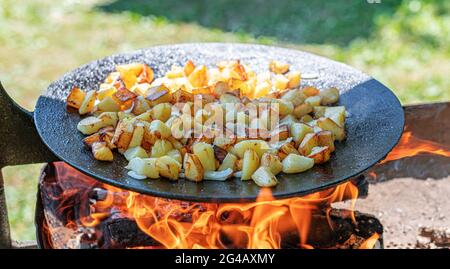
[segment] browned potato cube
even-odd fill
[[[292,72],[290,72],[287,76],[289,82],[287,86],[287,87],[291,89],[294,88],[299,87],[301,79],[301,75],[300,72],[296,71]]]
[[[123,110],[126,110],[132,106],[134,100],[137,96],[136,94],[132,92],[125,88],[122,88],[118,90],[112,95],[112,97],[120,106],[122,111]]]
[[[302,89],[302,90],[305,96],[309,97],[319,95],[320,91],[316,88],[311,86],[309,86]]]
[[[322,98],[321,101],[322,105],[330,105],[336,103],[339,99],[339,90],[333,87],[328,89],[327,89],[320,92],[319,94]]]
[[[90,113],[94,110],[96,98],[97,94],[95,90],[90,90],[92,91],[87,92],[83,101],[78,111],[80,115],[84,115],[85,114]]]
[[[321,164],[327,162],[330,158],[331,150],[326,146],[322,147],[314,147],[311,151],[311,152],[307,157],[314,159],[314,163],[317,164]]]
[[[147,93],[146,99],[149,103],[151,107],[161,103],[170,103],[172,100],[172,95],[169,90],[164,86],[157,86],[149,89]]]
[[[332,132],[328,131],[321,131],[316,134],[318,138],[318,142],[319,146],[326,146],[331,150],[329,151],[334,152],[335,148],[334,143],[334,138]]]
[[[202,65],[197,67],[189,74],[188,79],[192,86],[196,88],[206,86],[208,81],[207,76],[207,69],[205,65]]]
[[[225,82],[221,81],[218,81],[218,83],[217,81],[213,87],[213,92],[216,96],[220,96],[225,93],[231,90],[230,89],[229,85]]]
[[[285,143],[282,147],[281,145],[280,151],[286,154],[286,155],[293,154],[299,154],[298,150],[294,147],[294,143],[292,142],[290,143]]]
[[[150,109],[150,107],[147,102],[143,96],[138,96],[134,101],[133,110],[132,108],[132,113],[136,115],[140,115],[146,112]]]
[[[310,133],[306,134],[298,149],[298,151],[301,155],[306,156],[308,156],[313,148],[318,146],[318,138],[316,134],[314,133]]]
[[[260,166],[268,167],[274,175],[276,175],[282,171],[282,165],[279,157],[276,155],[267,152],[262,155]]]
[[[116,145],[118,149],[123,151],[127,150],[132,138],[134,130],[134,126],[133,123],[127,120],[123,120],[118,122],[118,124],[112,140],[112,143]]]
[[[140,83],[150,83],[153,81],[154,77],[154,73],[152,69],[148,65],[144,64],[142,64],[142,70],[137,79],[137,82]]]
[[[281,125],[274,130],[270,132],[270,138],[271,142],[275,142],[285,140],[290,137],[290,134],[288,125]],[[261,134],[261,137],[264,137],[264,134]],[[261,129],[260,131],[264,130],[265,129]]]
[[[78,110],[81,106],[86,95],[86,93],[77,87],[74,87],[69,94],[67,98],[67,108],[72,108]]]
[[[106,144],[105,142],[94,142],[92,145],[92,152],[95,159],[102,161],[113,161],[113,154],[111,150]]]
[[[184,158],[183,166],[185,175],[185,177],[189,180],[196,182],[202,181],[203,179],[204,170],[199,158],[194,154],[187,153]]]
[[[185,76],[188,76],[194,71],[195,67],[194,63],[190,60],[188,60],[185,64],[183,68],[183,69]]]
[[[308,103],[304,103],[299,105],[294,108],[293,115],[298,118],[300,118],[312,112],[313,111],[313,107]]]
[[[193,94],[186,91],[182,89],[180,89],[173,93],[172,94],[172,99],[174,103],[180,103],[193,102],[194,100]]]
[[[317,126],[324,130],[327,130],[332,132],[336,140],[340,141],[344,140],[346,136],[345,131],[346,130],[342,127],[341,127],[332,120],[331,119],[322,117],[317,120]]]
[[[271,61],[269,64],[269,70],[277,74],[283,74],[289,71],[289,64],[280,62],[278,61]]]

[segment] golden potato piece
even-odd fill
[[[185,64],[183,68],[183,69],[185,76],[188,76],[194,71],[195,67],[194,63],[190,60],[188,60]]]
[[[96,142],[92,144],[92,153],[95,159],[102,161],[113,161],[113,154],[111,150],[107,145],[105,142]]]
[[[138,146],[136,147],[128,148],[123,154],[128,161],[130,161],[135,158],[147,158],[149,157],[146,151],[142,147]]]
[[[229,86],[226,82],[223,81],[219,81],[215,83],[213,87],[213,92],[216,96],[220,96],[224,94],[229,91],[230,91],[230,87]]]
[[[272,85],[266,81],[265,81],[256,85],[254,92],[253,98],[258,98],[266,96],[271,91],[272,87]],[[281,86],[283,85],[278,85]]]
[[[219,137],[215,137],[214,140],[213,144],[227,151],[229,151],[233,146],[236,142],[236,138],[231,136],[217,136]]]
[[[134,101],[132,112],[132,113],[136,115],[140,115],[146,112],[150,109],[150,107],[148,103],[143,96],[138,96]]]
[[[219,166],[218,171],[222,171],[227,169],[230,168],[234,171],[236,170],[236,163],[238,159],[234,154],[230,153],[228,153],[224,159],[221,165]]]
[[[285,143],[281,146],[280,151],[287,155],[292,154],[299,154],[298,150],[294,147],[293,142],[291,143]]]
[[[131,159],[129,163],[125,168],[131,170],[140,175],[143,175],[147,177],[152,179],[156,179],[159,178],[159,173],[158,169],[156,165],[157,159],[155,158],[144,158],[146,159],[138,158],[133,158],[135,159]]]
[[[294,154],[289,154],[282,162],[283,168],[283,172],[288,174],[295,173],[300,173],[305,171],[308,170],[314,166],[314,159]]]
[[[308,125],[304,123],[294,123],[291,125],[290,132],[291,136],[292,136],[295,143],[295,146],[298,147],[303,140],[306,134],[311,133],[313,133],[313,128],[312,128]]]
[[[290,137],[290,133],[288,125],[279,125],[278,127],[270,132],[270,139],[271,143],[285,140]]]
[[[274,76],[274,83],[273,85],[276,89],[280,90],[284,90],[288,88],[289,80],[289,79],[285,77],[285,76],[281,74],[278,74]]]
[[[309,104],[314,107],[315,106],[320,106],[321,102],[321,97],[317,95],[318,96],[312,96],[308,97],[305,99],[305,103]]]
[[[307,97],[315,96],[319,95],[320,91],[316,88],[311,86],[308,86],[302,89],[303,94]]]
[[[328,131],[321,131],[316,134],[318,138],[318,144],[323,147],[326,146],[330,149],[331,152],[334,152],[335,148],[334,143],[334,138],[332,132]]]
[[[160,157],[166,155],[169,151],[173,149],[173,145],[167,140],[163,139],[157,139],[154,144],[151,148],[151,157],[156,158],[156,157]]]
[[[99,89],[97,92],[97,99],[101,101],[105,98],[107,97],[111,97],[117,90],[114,86],[114,85],[106,83],[101,83]]]
[[[333,87],[322,91],[321,90],[319,94],[321,97],[321,101],[322,105],[330,105],[336,103],[339,99],[339,90]]]
[[[136,63],[132,63],[130,64],[125,64],[116,66],[116,70],[120,73],[120,77],[121,79],[124,83],[126,88],[129,89],[137,82],[137,76],[142,72],[142,68],[143,68],[142,64]]]
[[[108,97],[103,98],[103,100],[98,103],[97,106],[98,110],[108,112],[117,112],[121,110],[120,104],[119,104],[110,96],[106,96]]]
[[[231,103],[241,103],[241,100],[237,97],[231,94],[227,93],[220,96],[220,101],[222,104]]]
[[[255,151],[259,157],[269,150],[269,146],[267,142],[262,140],[246,140],[236,143],[231,151],[231,152],[237,156],[237,157],[242,158],[244,157],[244,153],[249,149],[251,149]]]
[[[66,102],[68,110],[70,108],[72,108],[78,110],[81,106],[85,98],[86,94],[86,93],[77,87],[73,87],[67,98],[67,102]]]
[[[77,129],[82,133],[86,135],[89,135],[97,132],[100,128],[105,127],[104,122],[100,119],[96,117],[91,116],[91,117],[84,118],[84,119],[80,121],[77,125]]]
[[[183,159],[179,150],[177,149],[173,149],[171,150],[166,153],[167,155],[168,156],[179,162],[181,164],[183,163]]]
[[[314,159],[314,163],[317,164],[321,164],[326,162],[330,159],[331,151],[328,146],[323,146],[325,147],[314,147],[311,151],[311,153],[306,157]]]
[[[292,88],[296,88],[300,86],[301,79],[301,75],[300,72],[296,71],[292,71],[294,72],[290,72],[287,76],[287,78],[289,81],[287,85],[287,88],[292,89]]]
[[[112,140],[112,143],[116,145],[119,150],[123,151],[127,150],[133,135],[134,127],[133,123],[128,120],[124,119],[126,120],[120,120],[118,124]]]
[[[185,177],[189,180],[197,182],[202,181],[203,179],[204,170],[199,158],[195,154],[191,154],[187,153],[184,160],[183,165],[184,169]]]
[[[188,79],[192,86],[196,88],[206,86],[208,81],[207,76],[207,69],[205,65],[201,65],[197,67],[189,74]]]
[[[142,64],[142,70],[139,75],[137,79],[137,82],[140,83],[152,83],[152,82],[154,79],[154,72],[152,68],[145,64]]]
[[[317,120],[317,126],[324,130],[327,130],[332,132],[336,140],[340,141],[344,140],[346,136],[345,131],[345,129],[341,127],[332,120],[330,118],[326,118],[322,117]]]
[[[290,90],[289,90],[284,93],[283,94],[281,98],[282,99],[292,102],[295,108],[296,107],[303,103],[306,97],[303,95],[300,89],[292,89]]]
[[[177,161],[172,158],[168,156],[163,156],[158,158],[156,162],[156,166],[160,175],[171,180],[178,180],[180,171],[181,171],[181,164]]]
[[[200,160],[204,169],[204,171],[215,171],[216,169],[215,159],[213,146],[207,143],[202,142],[198,142],[193,145],[193,152]]]
[[[278,180],[268,167],[264,167],[262,166],[255,171],[251,177],[256,184],[261,187],[273,187],[277,185],[278,184]]]
[[[90,90],[92,91],[87,92],[84,99],[79,108],[79,114],[82,115],[89,113],[90,113],[93,111],[97,94],[95,90]]]
[[[160,120],[164,122],[168,120],[170,117],[172,109],[171,105],[168,103],[160,103],[152,108],[151,113],[151,115],[152,119],[156,120]]]
[[[298,151],[300,154],[304,156],[308,156],[311,152],[312,148],[318,146],[318,138],[316,134],[314,133],[309,133],[305,135],[298,149]]]
[[[144,124],[140,122],[138,122],[134,124],[135,126],[134,128],[132,137],[128,146],[129,148],[141,146],[144,134]]]
[[[289,71],[289,64],[280,62],[278,61],[271,61],[269,64],[269,70],[277,74],[283,74]]]
[[[172,93],[172,98],[173,102],[178,103],[194,102],[194,98],[193,94],[182,89],[180,89]]]
[[[307,103],[303,103],[295,107],[293,111],[293,115],[298,118],[300,118],[312,112],[313,111],[313,107],[311,104]]]
[[[262,155],[262,156],[260,165],[264,167],[268,167],[274,176],[275,175],[276,175],[282,171],[282,164],[279,157],[273,154],[267,152]]]
[[[153,107],[159,104],[164,103],[170,103],[172,100],[172,95],[167,87],[160,85],[161,86],[156,86],[149,89],[147,92],[146,100],[148,101],[150,106]]]
[[[259,166],[259,159],[258,155],[255,150],[251,149],[247,149],[249,150],[246,150],[243,157],[242,166],[242,175],[241,180],[247,180],[251,179],[252,176]]]
[[[309,123],[314,120],[309,114],[307,114],[300,118],[300,121],[304,123]]]
[[[159,139],[168,139],[171,135],[171,130],[165,123],[160,120],[156,120],[152,121],[149,128],[150,128],[150,132],[151,132]]]
[[[344,106],[335,106],[333,107],[326,107],[324,114],[324,117],[328,117],[329,118],[339,125],[339,126],[344,127],[345,123],[346,114],[346,110]]]
[[[118,116],[116,112],[103,112],[97,117],[102,121],[103,125],[102,127],[111,126],[115,127],[117,125],[119,118],[118,120]]]

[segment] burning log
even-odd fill
[[[101,225],[101,229],[103,233],[103,237],[102,242],[100,248],[109,249],[113,248],[118,249],[140,247],[161,247],[161,244],[160,244],[152,238],[143,232],[138,226],[135,221],[119,213],[115,213],[104,221]]]

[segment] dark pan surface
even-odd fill
[[[252,67],[257,72],[267,70],[268,62],[273,59],[289,62],[292,70],[299,70],[304,73],[319,73],[319,79],[302,81],[302,85],[313,85],[321,89],[334,86],[341,90],[340,105],[345,105],[349,113],[346,123],[348,138],[345,142],[337,144],[337,149],[330,162],[317,166],[305,173],[289,175],[279,175],[280,183],[272,190],[275,197],[282,198],[303,195],[321,190],[341,183],[369,168],[385,157],[398,141],[403,130],[404,116],[402,108],[398,100],[390,90],[372,78],[346,65],[300,51],[257,45],[205,43],[206,44],[186,44],[154,47],[126,54],[112,56],[90,63],[70,72],[49,86],[44,95],[39,98],[35,112],[35,119],[39,134],[46,145],[58,156],[67,163],[85,173],[103,182],[126,189],[157,196],[184,200],[226,202],[242,202],[255,200],[260,190],[252,181],[241,182],[237,179],[221,182],[205,181],[201,183],[195,183],[183,180],[174,183],[164,179],[139,181],[128,176],[125,167],[128,161],[117,153],[114,162],[110,163],[95,161],[82,144],[83,135],[77,131],[76,126],[81,117],[75,113],[68,113],[65,108],[65,99],[70,89],[75,85],[85,89],[97,89],[108,73],[113,71],[116,64],[135,62],[145,62],[155,70],[155,76],[160,76],[174,64],[183,65],[189,58],[197,64],[205,64],[210,67],[221,60],[238,59]]]

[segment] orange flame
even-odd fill
[[[122,190],[106,185],[102,186],[108,190],[108,197],[95,205],[96,213],[90,215],[91,221],[86,221],[82,224],[89,226],[94,226],[106,216],[101,212],[106,212],[114,207],[119,209],[135,220],[140,229],[160,243],[166,248],[220,248],[231,247],[257,249],[280,248],[282,235],[291,231],[296,230],[299,237],[300,247],[309,248],[307,242],[312,213],[326,205],[346,199],[352,199],[352,208],[359,192],[352,183],[348,182],[333,188],[301,197],[278,200],[274,199],[270,189],[263,187],[256,202],[250,203],[227,203],[223,204],[209,203],[191,203],[148,196],[132,192],[128,192],[125,203],[115,203],[114,194]]]
[[[359,247],[359,249],[373,249],[380,236],[378,233],[374,233],[374,234],[363,242]]]
[[[391,161],[403,158],[414,156],[421,153],[429,153],[446,157],[450,157],[450,147],[427,140],[414,137],[411,131],[405,131],[402,136],[399,142],[396,146],[380,164]]]
[[[262,188],[256,201],[248,203],[195,203],[154,197],[127,191],[92,180],[88,181],[84,179],[84,175],[63,163],[54,163],[59,173],[63,175],[57,180],[62,181],[59,185],[63,185],[63,191],[54,195],[53,199],[67,201],[58,205],[58,211],[72,210],[70,202],[76,194],[78,200],[90,199],[88,195],[84,193],[97,187],[104,190],[104,197],[100,199],[94,199],[87,210],[83,209],[78,214],[79,218],[74,220],[68,220],[64,223],[65,228],[90,227],[96,227],[115,212],[134,220],[142,231],[160,243],[162,247],[170,249],[177,248],[206,248],[210,249],[225,248],[237,248],[266,249],[281,248],[284,235],[296,236],[296,246],[303,248],[312,248],[308,241],[311,229],[315,229],[312,222],[314,213],[322,212],[323,208],[329,208],[332,203],[345,200],[351,200],[350,209],[352,213],[359,189],[350,182],[345,183],[332,188],[304,196],[278,200],[274,199],[270,188]],[[332,230],[332,222],[327,213],[327,219]],[[83,183],[73,183],[81,179]],[[350,218],[355,221],[353,213]]]

